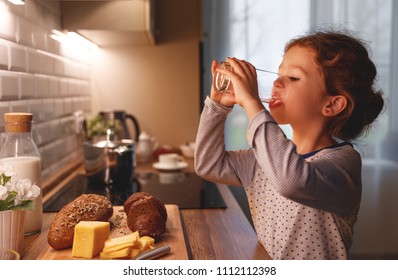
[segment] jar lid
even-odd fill
[[[33,115],[30,113],[16,112],[18,113],[5,113],[4,116],[5,128],[6,132],[30,132],[31,130],[31,124],[33,119]]]
[[[33,115],[30,113],[16,112],[14,113],[5,113],[4,116],[4,121],[7,122],[31,122],[33,119]]]

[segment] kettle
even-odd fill
[[[139,124],[137,120],[133,115],[129,114],[128,115],[125,111],[121,111],[105,110],[107,111],[103,111],[99,112],[99,115],[105,120],[119,120],[121,124],[121,131],[118,133],[117,138],[120,139],[134,139],[137,143],[140,133],[140,129]],[[127,119],[131,120],[133,124],[135,131],[134,138],[132,138],[129,132],[126,121]]]

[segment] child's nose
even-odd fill
[[[274,79],[273,86],[276,87],[282,87],[283,85],[280,77],[278,77],[275,81]]]

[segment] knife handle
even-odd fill
[[[165,245],[163,246],[154,248],[148,251],[142,253],[138,255],[133,259],[137,260],[150,260],[159,258],[159,257],[169,253],[171,250],[170,246],[169,245]]]

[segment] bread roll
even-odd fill
[[[107,221],[113,216],[113,207],[110,201],[104,196],[93,194],[83,194],[63,207],[57,214],[53,221],[52,221],[48,235],[48,242],[51,247],[55,249],[64,249],[72,246],[74,233],[74,228],[77,223],[81,221]]]
[[[124,206],[124,210],[127,216],[127,224],[131,231],[138,231],[141,236],[150,236],[156,238],[166,231],[167,211],[164,205],[160,200],[153,196],[145,192],[137,192],[132,195],[125,201]]]

